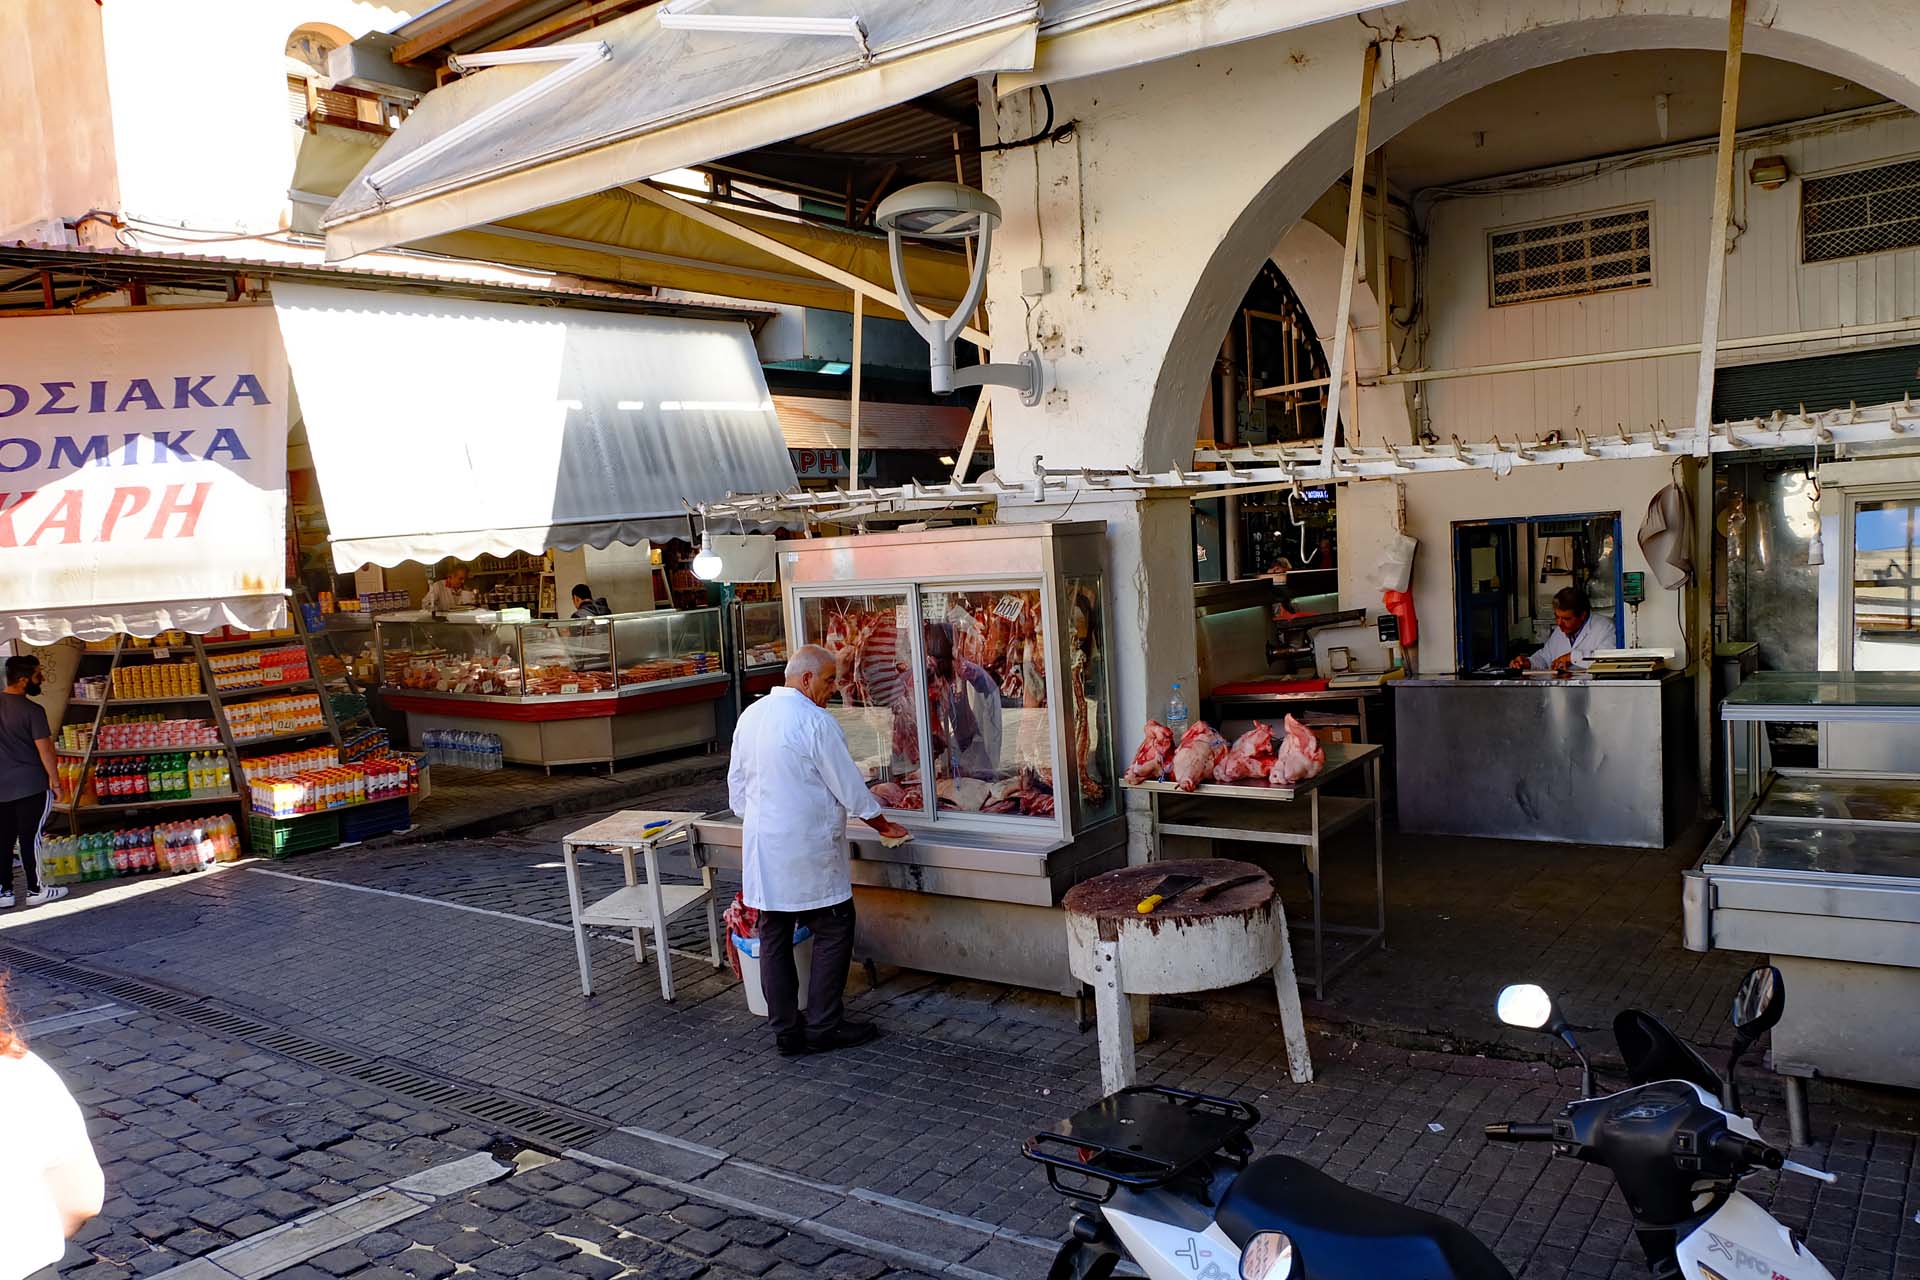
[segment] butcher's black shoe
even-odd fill
[[[775,1037],[778,1051],[782,1056],[789,1057],[803,1056],[816,1051],[810,1043],[804,1031],[796,1031]]]
[[[818,1053],[853,1047],[871,1042],[879,1035],[879,1028],[871,1022],[844,1021],[832,1030],[809,1038],[810,1048]]]

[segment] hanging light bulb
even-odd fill
[[[712,548],[709,531],[702,529],[700,549],[692,561],[691,568],[696,577],[704,581],[712,581],[719,577],[724,567],[722,559]]]

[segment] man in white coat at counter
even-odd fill
[[[848,748],[839,724],[824,710],[837,679],[835,656],[819,645],[801,647],[785,665],[785,684],[742,712],[734,734],[728,782],[731,808],[743,819],[743,900],[759,913],[760,977],[778,1050],[787,1057],[863,1044],[878,1034],[874,1025],[845,1019],[843,1003],[855,932],[846,823],[851,812],[891,844],[906,840],[910,832],[885,817]],[[802,924],[812,932],[813,945],[805,1020],[798,1006],[798,978],[793,953],[795,928]]]
[[[1589,599],[1583,588],[1571,586],[1559,590],[1552,599],[1556,627],[1545,644],[1532,655],[1515,657],[1510,665],[1516,669],[1525,667],[1566,673],[1587,667],[1596,651],[1614,646],[1613,626],[1593,616]]]

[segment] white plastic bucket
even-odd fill
[[[742,985],[749,1011],[756,1016],[767,1017],[768,1009],[760,980],[759,940],[732,936],[729,941],[738,956]],[[793,953],[798,980],[798,1007],[803,1010],[807,1007],[812,942],[810,930],[800,925],[795,931],[796,940]]]

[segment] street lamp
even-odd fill
[[[999,204],[984,192],[953,182],[927,182],[903,188],[880,202],[874,221],[887,232],[891,265],[901,310],[914,328],[929,345],[932,391],[944,395],[961,386],[1000,385],[1019,390],[1024,405],[1038,405],[1042,392],[1042,372],[1038,352],[1024,351],[1016,364],[979,364],[956,371],[953,366],[954,344],[984,291],[992,231],[1002,219]],[[926,317],[912,295],[903,261],[902,240],[908,238],[940,242],[963,241],[978,236],[971,277],[963,300],[945,321]]]

